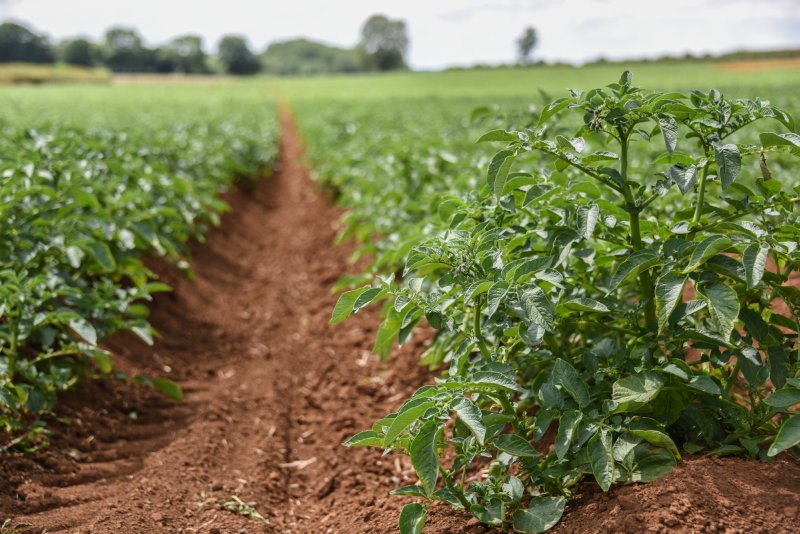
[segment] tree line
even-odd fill
[[[231,34],[221,37],[213,54],[206,53],[202,37],[190,34],[177,37],[162,46],[148,47],[135,29],[127,27],[111,27],[99,42],[83,38],[68,39],[53,43],[45,36],[19,23],[7,22],[0,24],[0,64],[13,62],[42,64],[61,63],[84,67],[105,67],[116,73],[168,73],[201,74],[225,73],[235,75],[249,75],[261,72],[279,75],[303,75],[344,72],[381,71],[407,68],[406,57],[410,43],[405,21],[391,19],[383,15],[373,15],[363,24],[358,45],[352,48],[336,47],[306,39],[297,39],[271,44],[260,53],[255,53],[243,36]]]

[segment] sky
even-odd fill
[[[357,41],[361,25],[371,14],[380,13],[407,21],[411,44],[408,61],[414,69],[434,69],[459,65],[508,63],[515,60],[515,41],[527,25],[536,27],[540,41],[534,53],[535,58],[576,63],[598,58],[627,59],[671,54],[721,52],[742,49],[800,48],[800,0],[393,0],[59,0],[0,0],[0,18],[24,22],[55,39],[81,35],[97,39],[112,25],[135,26],[148,44],[157,45],[183,33],[201,34],[210,50],[224,33],[244,34],[257,52],[273,41],[303,36],[342,46],[353,46]]]

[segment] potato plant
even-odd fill
[[[438,332],[422,361],[446,370],[436,384],[423,386],[396,411],[345,442],[349,446],[371,446],[408,455],[420,481],[393,492],[421,500],[405,506],[400,517],[401,533],[421,532],[430,503],[442,500],[490,525],[522,532],[542,532],[556,525],[578,482],[590,475],[605,492],[614,484],[651,481],[670,471],[685,453],[741,454],[765,460],[800,445],[800,368],[797,337],[800,330],[800,291],[788,281],[800,262],[799,188],[792,159],[800,156],[800,137],[789,114],[763,100],[727,99],[719,92],[648,92],[634,86],[629,71],[616,83],[585,92],[575,91],[546,105],[524,129],[488,131],[479,141],[503,144],[489,163],[483,186],[437,197],[435,211],[440,232],[416,245],[404,257],[401,282],[388,275],[342,295],[332,315],[334,324],[374,302],[385,301],[385,317],[376,336],[375,351],[386,356],[396,339],[403,344],[423,320]]]
[[[161,258],[189,272],[187,240],[201,237],[227,207],[218,195],[237,178],[256,176],[272,163],[277,148],[277,123],[273,112],[265,116],[226,107],[206,110],[204,116],[185,118],[201,101],[171,111],[171,105],[150,101],[147,112],[127,108],[123,100],[115,100],[107,113],[107,126],[84,126],[85,114],[68,115],[47,122],[22,106],[12,106],[8,112],[20,111],[0,126],[0,365],[0,451],[12,445],[30,447],[40,443],[30,423],[53,408],[57,395],[84,378],[113,372],[112,355],[101,347],[102,340],[120,330],[130,330],[151,345],[155,334],[147,320],[147,303],[155,292],[168,290],[141,261],[147,256]],[[173,397],[180,398],[180,388],[165,378],[141,379]]]

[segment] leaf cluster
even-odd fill
[[[616,483],[651,481],[673,469],[681,453],[743,454],[765,460],[800,445],[800,365],[798,358],[800,291],[789,282],[800,263],[799,186],[792,180],[800,145],[791,116],[762,99],[726,99],[719,91],[654,93],[636,87],[627,71],[618,82],[586,92],[575,91],[546,105],[521,128],[489,130],[479,141],[504,144],[486,164],[486,180],[464,194],[454,190],[437,196],[426,226],[439,232],[402,251],[402,277],[377,277],[372,284],[344,293],[334,313],[334,323],[374,302],[383,301],[385,314],[374,350],[386,356],[395,340],[404,343],[423,320],[438,332],[422,361],[446,370],[437,384],[420,389],[396,411],[344,443],[350,446],[375,446],[409,455],[420,482],[396,492],[463,508],[485,524],[538,533],[556,524],[574,487],[584,476],[592,476],[604,491]],[[401,514],[401,532],[418,532],[424,524],[427,504],[411,504]]]

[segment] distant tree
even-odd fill
[[[532,26],[528,26],[520,37],[516,42],[518,49],[520,63],[525,64],[530,64],[531,62],[533,50],[536,46],[538,41],[537,32]]]
[[[54,59],[53,50],[46,38],[19,24],[7,22],[0,25],[0,62],[52,63]]]
[[[99,58],[99,52],[95,44],[83,38],[77,38],[61,42],[57,49],[57,56],[60,61],[68,64],[80,66],[91,66],[95,64]]]
[[[220,62],[227,73],[237,75],[248,75],[257,73],[260,69],[261,65],[258,59],[249,48],[246,41],[243,37],[236,35],[227,35],[222,38],[218,47],[218,54]]]
[[[104,62],[108,68],[115,72],[156,72],[156,60],[154,51],[144,47],[141,37],[133,29],[122,27],[113,27],[106,32],[103,52]]]
[[[185,35],[174,39],[168,44],[160,49],[157,54],[161,69],[166,68],[167,63],[170,67],[170,71],[192,74],[203,74],[209,72],[206,54],[203,49],[202,37],[194,35]]]
[[[260,56],[261,62],[265,72],[278,75],[312,75],[328,73],[354,72],[362,70],[356,50],[334,47],[306,39],[295,39],[290,41],[272,43]]]
[[[366,70],[389,70],[406,68],[405,58],[409,45],[409,39],[405,22],[401,20],[392,20],[383,15],[373,15],[367,20],[362,28],[359,47]]]

